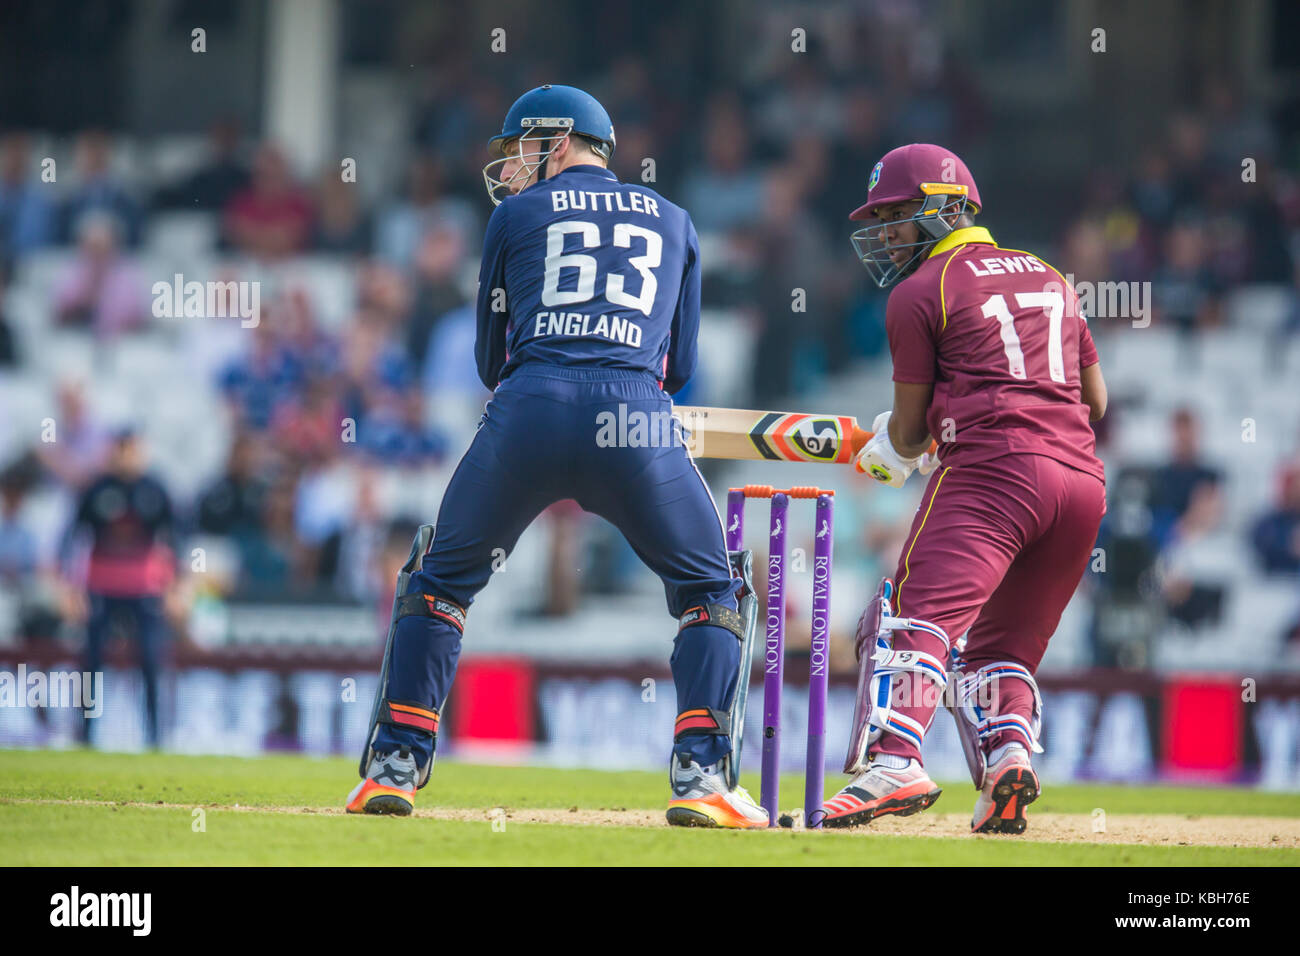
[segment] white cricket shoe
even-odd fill
[[[1027,751],[1020,744],[1010,744],[990,757],[990,765],[985,774],[985,784],[976,802],[971,827],[972,833],[998,833],[1021,834],[1026,828],[1025,807],[1037,798],[1041,790],[1038,779],[1032,767]]]
[[[682,765],[675,753],[672,759],[670,774],[673,794],[667,809],[667,820],[670,825],[694,827],[743,828],[767,827],[770,821],[766,810],[757,804],[743,787],[728,789],[724,773],[718,765],[701,766],[693,762]]]
[[[416,762],[408,748],[403,747],[399,751],[375,755],[366,778],[359,783],[349,795],[346,807],[348,813],[384,814],[406,816],[413,812],[419,772]]]
[[[823,804],[821,824],[825,827],[848,827],[867,824],[877,816],[890,815],[908,816],[926,809],[938,799],[942,791],[930,778],[918,760],[876,753],[867,769],[857,775],[842,789]]]

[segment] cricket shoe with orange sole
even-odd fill
[[[942,791],[930,778],[918,760],[886,755],[874,755],[868,768],[856,776],[834,796],[825,801],[822,807],[822,826],[830,828],[842,828],[868,824],[877,817],[887,815],[908,816],[926,809],[938,799]]]
[[[673,795],[667,810],[667,823],[676,826],[742,829],[768,827],[769,819],[766,810],[757,804],[743,787],[728,788],[725,775],[717,765],[702,766],[693,762],[681,763],[678,756],[674,754],[670,773]]]
[[[971,827],[972,833],[992,833],[1021,834],[1026,828],[1025,808],[1039,796],[1041,788],[1026,751],[1020,744],[1009,744],[1001,754],[994,754],[984,778],[984,785],[976,802]]]
[[[419,772],[415,759],[405,747],[395,752],[376,755],[372,761],[366,778],[359,783],[349,795],[346,807],[348,813],[380,814],[406,816],[413,812]]]

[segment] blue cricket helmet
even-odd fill
[[[571,133],[585,138],[593,151],[608,162],[615,147],[615,133],[608,114],[598,101],[588,93],[573,87],[548,84],[532,90],[519,97],[507,113],[501,133],[488,142],[488,151],[493,158],[483,169],[485,187],[492,203],[497,206],[507,196],[527,187],[534,177],[547,179],[547,161],[552,151]],[[506,164],[512,159],[505,154],[505,143],[516,140],[519,145],[518,167],[509,179],[503,179]],[[531,162],[523,159],[524,141],[550,141],[549,148],[529,155]]]
[[[532,130],[535,135],[544,130],[567,131],[581,135],[595,141],[594,148],[604,159],[609,160],[615,148],[615,132],[608,113],[596,99],[584,91],[571,86],[547,84],[529,91],[518,98],[507,113],[500,134],[488,141],[489,152],[498,159],[502,154],[502,143]]]

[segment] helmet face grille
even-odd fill
[[[603,106],[585,91],[570,86],[547,84],[524,93],[516,100],[507,113],[500,133],[489,141],[488,150],[492,160],[483,170],[485,186],[494,205],[528,185],[539,167],[544,177],[548,157],[560,140],[569,135],[579,135],[589,142],[594,152],[608,162],[612,155],[615,143],[613,125]],[[506,155],[506,143],[548,138],[553,140],[551,148],[530,159],[507,181],[499,177],[504,165],[511,157]]]
[[[566,130],[562,135],[551,135],[554,127],[544,128],[538,126],[530,128],[516,139],[514,155],[508,154],[503,147],[507,139],[501,140],[501,156],[483,166],[484,184],[493,206],[499,205],[507,197],[527,187],[538,169],[542,168],[560,141],[571,134]],[[552,140],[551,145],[526,160],[522,159],[523,143],[527,141]],[[509,179],[504,179],[504,164],[513,158],[520,162],[520,166]]]
[[[954,229],[945,219],[967,212],[967,196],[929,194],[911,217],[891,221],[873,220],[850,236],[850,240],[860,260],[877,286],[882,289],[890,286],[913,272],[928,255],[934,244]],[[889,233],[899,225],[908,222],[917,224],[918,240],[906,243],[890,241]],[[896,254],[911,249],[911,254],[905,258],[894,259]]]

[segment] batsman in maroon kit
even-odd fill
[[[883,814],[909,815],[929,807],[941,794],[922,766],[921,746],[939,705],[953,712],[978,795],[971,827],[974,832],[1023,833],[1026,807],[1041,790],[1030,757],[1038,752],[1042,704],[1033,674],[1091,555],[1105,507],[1104,473],[1089,422],[1103,416],[1107,398],[1098,355],[1074,291],[1057,270],[1032,253],[998,247],[988,230],[972,224],[982,205],[973,177],[958,156],[938,146],[912,143],[887,153],[871,172],[866,203],[849,217],[869,223],[851,237],[862,261],[881,288],[895,284],[885,313],[895,387],[893,410],[876,416],[873,438],[856,457],[856,468],[898,488],[915,469],[930,478],[892,579],[885,579],[858,624],[859,689],[845,771],[853,780],[823,806],[825,826],[853,826]]]

